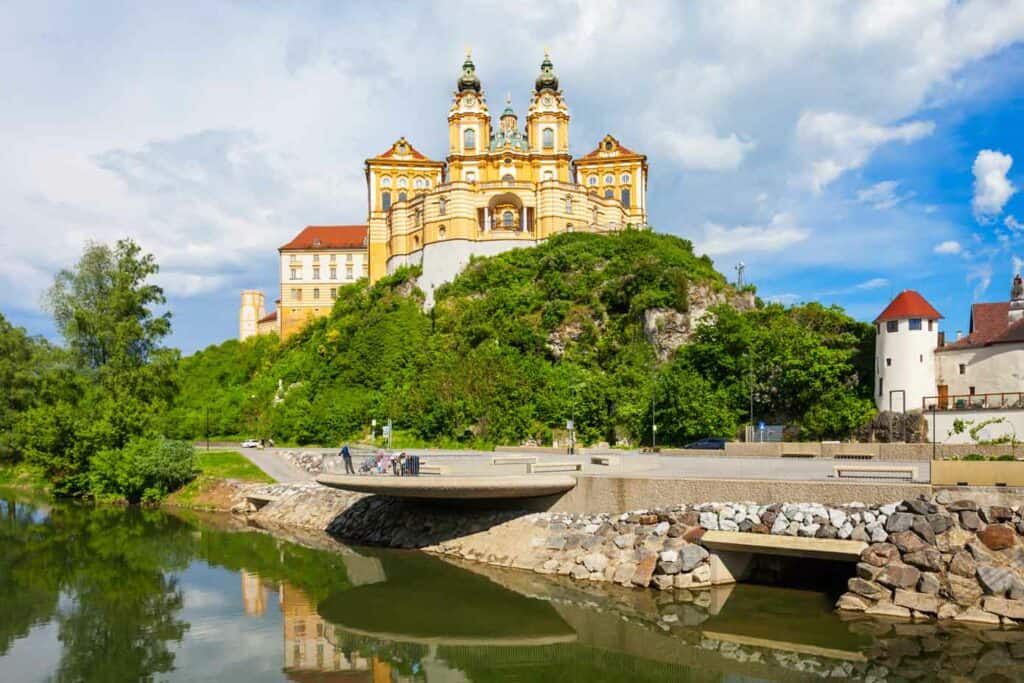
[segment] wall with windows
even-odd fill
[[[300,329],[312,318],[329,313],[340,288],[369,275],[369,262],[367,250],[312,249],[284,251],[280,252],[280,301],[278,311],[282,339]]]
[[[996,344],[990,346],[967,349],[952,349],[946,348],[936,352],[937,364],[936,384],[947,386],[949,395],[962,395],[1009,392],[1018,392],[1024,390],[1024,344]]]

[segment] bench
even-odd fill
[[[787,458],[813,458],[816,456],[812,453],[800,452],[783,452],[780,457]]]
[[[545,463],[534,463],[527,466],[529,474],[551,472],[568,472],[581,471],[582,467],[582,463],[578,462],[547,462]]]
[[[838,453],[833,456],[835,460],[870,460],[874,458],[874,454],[864,453]]]
[[[433,464],[426,464],[421,462],[419,469],[419,475],[447,475],[449,470],[447,466]]]
[[[909,466],[868,466],[846,465],[835,465],[834,470],[835,478],[869,478],[903,480],[912,481],[918,478],[918,468]]]
[[[590,457],[590,463],[594,465],[611,466],[618,466],[620,461],[619,456],[609,455],[596,455]]]
[[[538,459],[536,456],[520,455],[511,455],[507,456],[496,456],[491,459],[491,465],[503,465],[524,464],[528,465],[536,463]]]

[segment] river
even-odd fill
[[[349,548],[323,535],[247,530],[231,517],[59,504],[0,491],[0,681],[374,681],[627,681],[964,680],[1024,680],[1024,630],[997,630],[876,621],[834,614],[831,595],[815,591],[747,585],[697,592],[656,592],[583,584],[524,572],[452,564],[418,553]]]

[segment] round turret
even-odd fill
[[[554,72],[552,63],[547,53],[545,53],[545,57],[541,64],[541,72],[535,82],[535,88],[537,92],[544,90],[549,90],[558,91],[559,82]]]
[[[878,410],[901,412],[922,409],[925,397],[936,395],[935,351],[938,346],[938,322],[943,316],[917,292],[908,290],[899,294],[874,321],[876,327],[875,400]]]
[[[479,93],[481,89],[481,85],[479,77],[475,73],[475,66],[468,53],[462,67],[462,74],[457,82],[457,88],[459,92],[472,91]]]

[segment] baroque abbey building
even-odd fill
[[[519,247],[532,246],[556,233],[578,231],[608,233],[629,227],[646,228],[647,157],[622,145],[617,138],[606,134],[594,150],[575,160],[570,153],[570,114],[550,59],[545,53],[522,127],[508,100],[495,126],[474,64],[467,54],[448,114],[448,154],[444,161],[429,159],[403,137],[365,164],[368,204],[366,226],[309,226],[281,249],[281,287],[278,310],[266,316],[251,303],[260,298],[250,290],[244,293],[240,321],[240,338],[276,329],[284,338],[301,327],[309,318],[329,313],[339,287],[365,275],[373,282],[407,264],[423,268],[418,283],[432,306],[434,288],[455,278],[472,256],[491,255]],[[339,257],[358,262],[359,272],[328,269]]]

